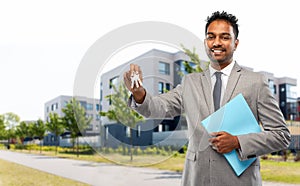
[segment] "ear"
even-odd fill
[[[235,47],[234,49],[235,51],[239,43],[239,40],[237,38],[234,43]]]

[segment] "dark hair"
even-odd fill
[[[226,13],[228,12],[222,11],[221,13],[218,11],[217,11],[213,13],[212,14],[210,17],[208,16],[206,21],[207,21],[205,29],[205,33],[207,33],[207,29],[208,27],[213,21],[218,20],[224,20],[228,22],[233,28],[233,31],[235,35],[235,39],[239,38],[238,37],[239,32],[238,28],[238,24],[237,23],[238,20],[234,15],[230,14]]]

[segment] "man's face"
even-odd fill
[[[215,20],[208,26],[206,34],[205,44],[206,52],[212,63],[218,63],[216,64],[211,64],[214,65],[224,65],[226,66],[231,63],[233,56],[233,54],[238,44],[238,40],[236,39],[233,31],[233,27],[227,22],[223,20]]]

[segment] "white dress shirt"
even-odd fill
[[[235,61],[231,62],[230,64],[220,71],[221,72],[222,72],[221,78],[222,82],[221,95],[220,103],[222,103],[222,101],[226,88],[229,76],[232,70],[235,63]],[[214,69],[211,65],[209,65],[209,69],[211,78],[211,82],[212,88],[211,86],[211,91],[213,94],[213,89],[216,82],[216,77],[214,73],[218,71],[219,70]],[[213,98],[213,95],[212,96]]]

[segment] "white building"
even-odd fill
[[[76,100],[80,102],[81,106],[83,106],[86,112],[86,117],[90,117],[93,118],[91,122],[91,123],[86,130],[86,136],[89,136],[88,138],[93,138],[94,143],[100,143],[99,141],[100,129],[100,117],[99,113],[100,109],[100,101],[99,99],[95,99],[77,96],[76,95]],[[49,114],[52,113],[56,113],[61,117],[65,116],[62,110],[66,105],[66,104],[74,97],[70,96],[61,95],[48,101],[44,104],[44,119],[45,121],[49,121]],[[44,142],[46,144],[51,145],[55,145],[57,142],[58,139],[61,146],[69,146],[69,140],[68,138],[66,143],[61,139],[49,134],[49,135],[45,137]],[[82,139],[82,143],[84,143],[84,140]],[[89,137],[93,135],[94,137]],[[97,135],[98,137],[95,138]]]
[[[100,109],[104,111],[108,110],[110,105],[110,101],[103,98],[112,93],[111,83],[116,85],[123,81],[123,76],[124,72],[129,70],[129,65],[132,63],[137,64],[142,67],[143,77],[143,85],[150,94],[157,95],[173,88],[181,82],[181,77],[178,72],[185,74],[186,70],[183,64],[184,61],[190,61],[189,57],[182,51],[174,53],[167,52],[155,49],[153,49],[121,65],[110,71],[105,73],[101,76],[100,93]],[[144,133],[144,138],[140,136],[134,136],[134,142],[136,139],[136,145],[146,145],[155,144],[181,146],[187,142],[186,123],[185,119],[182,116],[177,118],[169,118],[147,119],[145,124],[138,124],[135,129],[139,135],[141,129]],[[290,115],[293,115],[294,105],[296,110],[297,95],[294,93],[293,89],[297,84],[296,79],[286,77],[282,78],[276,78],[272,73],[266,72],[259,72],[265,74],[269,81],[269,85],[275,96],[280,104],[280,107],[286,119],[289,119]],[[104,145],[111,146],[115,146],[123,142],[127,143],[126,132],[128,128],[119,123],[111,122],[105,118],[101,118],[101,122],[104,132],[103,136]],[[243,67],[248,69],[253,71],[253,69],[249,67]]]

